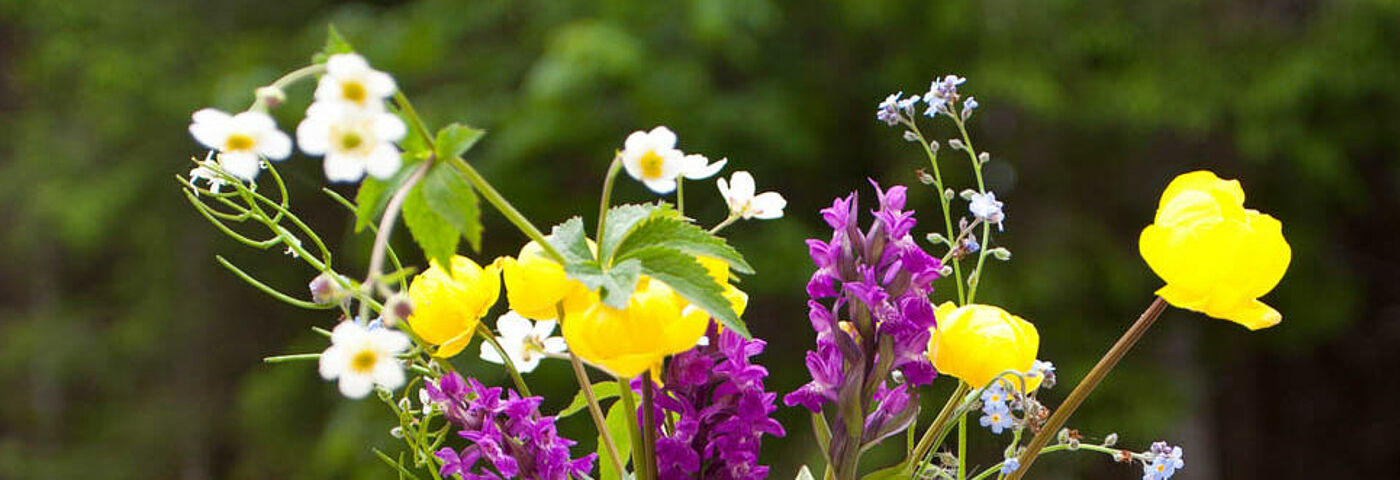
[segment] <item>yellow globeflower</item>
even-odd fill
[[[408,322],[412,331],[428,343],[439,346],[435,356],[446,358],[454,356],[463,350],[470,342],[477,329],[480,319],[496,302],[499,296],[500,284],[499,268],[493,263],[483,268],[470,259],[462,256],[454,256],[451,261],[451,272],[445,270],[434,261],[429,269],[415,277],[409,287],[409,295],[414,307]]]
[[[742,316],[747,306],[748,298],[746,293],[729,283],[730,273],[728,262],[717,258],[697,255],[696,260],[706,269],[708,274],[719,284],[724,288],[721,295],[730,302],[737,316]],[[709,315],[700,310],[707,318]]]
[[[620,378],[634,377],[654,366],[658,366],[664,357],[687,350],[695,346],[708,327],[709,315],[682,314],[687,305],[673,290],[661,282],[643,276],[629,300],[627,308],[621,310],[612,308],[600,302],[578,317],[571,316],[562,323],[564,336],[571,350],[580,357],[604,368]]]
[[[1269,215],[1243,207],[1245,195],[1238,181],[1221,179],[1210,171],[1197,171],[1178,176],[1168,186],[1161,198],[1154,222],[1142,231],[1139,243],[1140,253],[1153,271],[1167,283],[1155,293],[1173,305],[1241,324],[1253,330],[1273,326],[1281,321],[1281,313],[1256,299],[1272,290],[1282,278],[1290,261],[1292,251],[1281,233],[1281,223]]]
[[[1024,373],[1032,368],[1038,351],[1039,335],[1033,324],[996,306],[975,304],[958,307],[949,302],[940,305],[936,311],[937,327],[933,329],[927,354],[939,373],[955,376],[976,388],[986,386],[1001,373],[1011,370]],[[1026,389],[1031,391],[1039,385],[1039,378],[1027,379]],[[1019,388],[1018,381],[1011,377],[1014,386]]]
[[[567,317],[586,311],[592,304],[597,302],[597,295],[580,282],[568,278],[562,265],[548,257],[538,243],[532,241],[523,247],[518,256],[501,258],[500,262],[511,309],[525,317],[536,320],[549,320],[558,318],[556,304],[563,302]]]

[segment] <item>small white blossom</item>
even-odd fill
[[[391,390],[402,385],[405,379],[404,371],[395,357],[410,346],[410,339],[401,332],[385,328],[368,329],[353,321],[343,321],[333,331],[331,337],[332,344],[322,353],[319,362],[319,373],[327,380],[339,379],[339,391],[348,398],[362,398],[371,392],[375,385]]]
[[[431,415],[434,409],[435,404],[432,400],[426,388],[420,388],[418,392],[420,402],[422,405],[422,415],[426,417]]]
[[[498,334],[497,339],[519,372],[526,373],[533,371],[539,364],[546,353],[563,353],[567,351],[567,345],[563,337],[549,336],[554,332],[557,322],[553,320],[534,322],[525,318],[514,311],[510,311],[497,319],[496,327]],[[482,343],[480,356],[484,361],[500,364],[504,364],[502,357],[488,341]]]
[[[976,218],[989,224],[996,225],[999,231],[1002,229],[1002,223],[1004,219],[1004,214],[1002,210],[1003,202],[997,201],[994,192],[988,192],[984,194],[978,193],[974,193],[969,196],[969,210]]]
[[[635,131],[626,138],[621,156],[625,170],[633,178],[640,181],[653,191],[662,194],[670,193],[676,189],[676,177],[683,172],[688,163],[683,152],[675,148],[677,139],[675,134],[665,126],[657,126],[649,132]]]
[[[206,181],[211,192],[215,194],[221,193],[221,189],[225,182],[224,177],[220,176],[212,169],[205,166],[205,163],[213,161],[214,151],[210,150],[202,162],[196,160],[196,167],[190,170],[188,177],[191,187],[197,187],[197,181],[202,179]],[[199,196],[199,191],[195,189],[195,194]]]
[[[326,62],[327,72],[320,79],[314,94],[316,102],[345,103],[364,109],[383,110],[383,101],[396,92],[396,85],[392,77],[386,73],[372,69],[362,56],[352,53],[332,55]]]
[[[682,162],[681,174],[687,179],[696,180],[706,179],[718,173],[727,163],[727,157],[711,164],[706,156],[698,154],[691,154],[683,157]]]
[[[280,160],[287,158],[291,154],[292,144],[288,135],[278,130],[274,120],[264,112],[247,111],[232,115],[216,109],[206,108],[193,113],[189,130],[193,137],[206,147],[218,151],[217,159],[221,168],[231,175],[247,181],[253,181],[259,172],[261,159]]]
[[[354,182],[362,178],[366,172],[379,179],[388,179],[398,171],[402,163],[399,151],[393,143],[402,139],[407,131],[403,122],[396,116],[385,111],[353,108],[342,103],[330,103],[316,102],[308,108],[306,117],[297,127],[297,138],[302,150],[309,155],[325,156],[324,167],[327,178],[333,182]]]
[[[755,195],[755,184],[752,175],[745,171],[736,171],[728,182],[721,177],[717,182],[719,190],[729,207],[731,214],[747,220],[751,218],[768,219],[781,218],[787,202],[781,195],[775,192],[765,192],[761,194]]]

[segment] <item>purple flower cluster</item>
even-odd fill
[[[498,480],[504,478],[515,478],[541,480],[560,480],[587,475],[592,469],[597,454],[590,454],[578,459],[571,459],[569,449],[575,442],[557,435],[554,417],[541,415],[538,409],[543,397],[521,397],[512,389],[504,399],[500,387],[487,388],[474,379],[463,377],[453,371],[435,382],[428,382],[425,387],[429,398],[448,420],[460,428],[458,434],[472,443],[461,451],[446,447],[435,453],[444,463],[439,473],[445,477],[458,475],[467,480]]]
[[[933,306],[928,296],[943,264],[918,246],[910,234],[916,223],[913,210],[904,210],[907,188],[896,185],[884,191],[873,181],[880,207],[872,212],[875,222],[863,232],[859,227],[857,194],[838,199],[820,213],[834,231],[830,241],[808,239],[809,253],[818,268],[808,283],[809,317],[817,335],[817,349],[807,352],[806,363],[813,381],[784,397],[787,406],[799,405],[820,413],[828,403],[837,405],[833,430],[847,432],[859,427],[861,436],[833,440],[832,451],[858,449],[854,442],[867,443],[902,430],[915,415],[918,403],[907,386],[918,386],[930,383],[937,373],[925,355],[931,327],[936,324]],[[902,375],[905,383],[891,389],[886,383],[895,371]],[[871,412],[861,419],[843,412]]]
[[[675,420],[669,431],[659,424],[656,448],[658,476],[660,480],[675,480],[699,478],[719,480],[766,479],[769,467],[757,464],[762,435],[785,436],[785,429],[769,416],[775,411],[776,393],[766,392],[763,381],[769,373],[764,367],[750,363],[749,359],[763,351],[767,343],[758,339],[746,339],[741,335],[728,330],[720,332],[713,322],[707,335],[709,343],[674,356],[663,374],[665,386],[655,398],[656,418],[663,419],[669,413]]]

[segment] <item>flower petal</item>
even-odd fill
[[[372,391],[374,382],[372,377],[368,375],[347,373],[339,377],[339,390],[345,396],[352,399],[357,399],[365,397]]]
[[[787,203],[785,199],[779,194],[775,192],[765,192],[755,197],[751,204],[751,210],[755,218],[764,219],[774,219],[782,217]]]
[[[380,143],[366,160],[366,169],[370,175],[382,180],[386,180],[392,177],[400,168],[402,164],[402,160],[399,152],[393,144],[389,143]]]

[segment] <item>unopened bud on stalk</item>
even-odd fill
[[[1114,433],[1110,433],[1105,439],[1103,443],[1103,447],[1110,447],[1115,446],[1119,439],[1118,434]]]
[[[920,182],[926,185],[933,185],[935,182],[935,178],[927,173],[922,169],[916,170],[916,174]]]
[[[956,150],[961,150],[965,148],[964,144],[961,140],[957,139],[949,139],[948,142],[950,147]]]
[[[309,287],[313,302],[324,305],[337,303],[345,299],[348,293],[331,273],[323,273],[316,277],[310,282]]]
[[[404,435],[403,428],[400,426],[396,426],[391,429],[389,433],[393,437],[398,439],[402,439]]]
[[[413,305],[411,300],[406,296],[402,294],[395,294],[386,301],[382,315],[385,325],[392,327],[398,322],[409,318],[413,312]]]
[[[990,161],[990,157],[989,153],[985,152],[981,152],[978,156],[979,161],[984,164],[989,162]]]
[[[285,92],[279,88],[271,86],[264,86],[257,89],[255,93],[257,100],[269,108],[275,108],[283,103],[286,99]]]
[[[905,141],[914,142],[918,140],[918,136],[914,132],[910,131],[906,131],[902,134]]]

